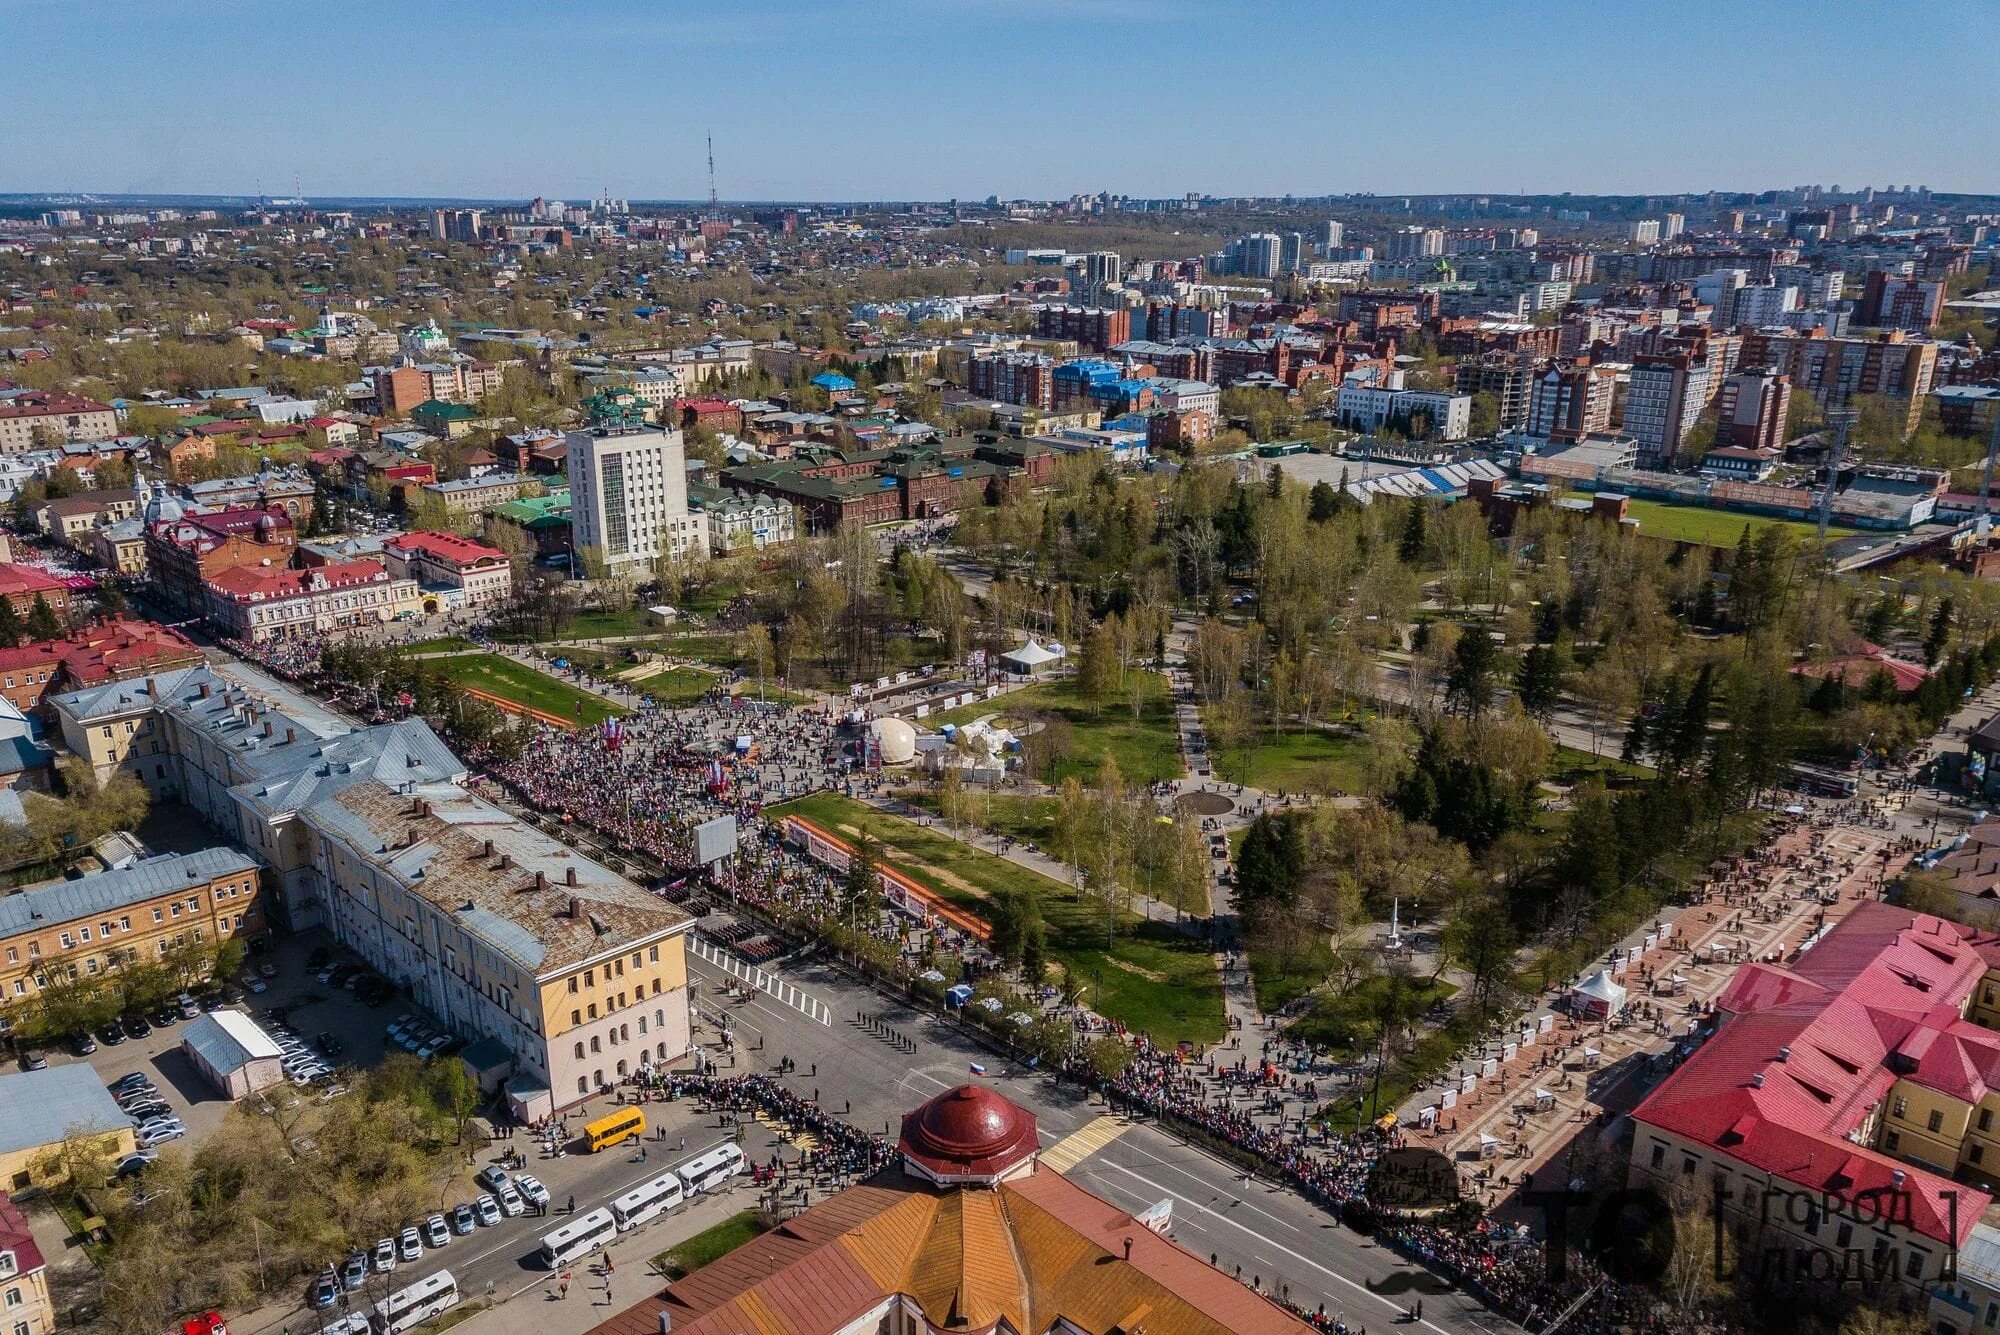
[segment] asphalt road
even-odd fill
[[[1171,1200],[1173,1238],[1192,1252],[1273,1291],[1288,1287],[1293,1300],[1343,1315],[1350,1325],[1390,1324],[1421,1291],[1425,1298],[1425,1320],[1419,1326],[1437,1332],[1502,1331],[1513,1324],[1389,1251],[1336,1224],[1331,1215],[1270,1182],[1246,1179],[1235,1167],[1148,1122],[1125,1126],[1066,1172],[1100,1196],[1134,1214]],[[722,1057],[723,1073],[774,1072],[785,1056],[798,1066],[783,1082],[866,1130],[895,1130],[901,1115],[936,1094],[971,1080],[988,1085],[1035,1113],[1045,1152],[1108,1113],[1077,1089],[1011,1063],[971,1040],[952,1022],[912,1007],[892,1004],[837,969],[809,963],[781,975],[831,1007],[834,1022],[822,1027],[766,995],[732,1002],[721,992],[722,974],[691,956],[701,1013],[730,1016],[735,1065]],[[886,1029],[915,1043],[911,1053],[881,1035]],[[856,1022],[857,1011],[876,1018],[876,1026]],[[986,1066],[985,1076],[970,1074],[973,1061]],[[701,1041],[712,1043],[714,1030],[705,1026]],[[1400,1297],[1371,1292],[1385,1286]]]

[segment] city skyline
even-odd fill
[[[706,199],[705,138],[714,135],[718,194],[731,201],[1052,198],[1103,191],[1140,197],[1470,193],[1672,194],[1777,189],[1800,183],[1925,184],[1946,194],[1994,191],[1941,126],[1985,120],[2000,104],[1977,59],[2000,29],[1992,9],[1947,4],[1946,22],[1915,27],[1858,4],[1763,6],[1756,24],[1722,11],[1609,13],[1579,4],[1542,6],[1532,31],[1470,6],[1440,5],[1376,25],[1353,9],[1298,13],[1257,3],[1232,10],[1225,25],[1188,3],[983,1],[948,7],[898,0],[823,3],[803,22],[773,4],[747,4],[726,14],[601,0],[552,13],[524,3],[407,9],[367,0],[322,16],[220,3],[190,5],[172,26],[130,3],[88,9],[24,2],[7,11],[21,49],[85,51],[101,78],[81,79],[62,61],[22,69],[5,192],[272,195],[319,197]],[[1871,52],[1871,81],[1851,94],[1811,72],[1843,69],[1856,48]],[[1261,134],[1269,152],[1242,151]]]

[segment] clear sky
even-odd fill
[[[1995,0],[1747,0],[1356,3],[1340,0],[358,0],[0,0],[0,48],[11,52],[0,114],[0,192],[291,193],[420,196],[700,198],[707,194],[702,137],[714,133],[719,192],[728,199],[1045,198],[1103,189],[1136,195],[1479,191],[1650,193],[1822,184],[1928,184],[1939,190],[2000,191],[2000,85],[1990,61],[2000,26]]]

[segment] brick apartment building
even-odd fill
[[[1037,336],[1042,338],[1074,340],[1081,346],[1098,351],[1104,351],[1131,340],[1131,311],[1126,308],[1097,308],[1051,305],[1037,305],[1030,309],[1035,313]]]
[[[0,403],[0,454],[19,453],[40,447],[38,432],[42,438],[63,441],[110,440],[118,435],[117,413],[110,406],[73,394],[57,391],[25,390]]]
[[[1773,449],[1783,444],[1792,390],[1789,380],[1781,373],[1765,369],[1740,370],[1724,378],[1716,402],[1718,414],[1716,441],[1717,446],[1756,450]]]
[[[0,650],[0,695],[25,715],[35,715],[50,694],[141,677],[151,673],[205,662],[202,651],[177,630],[146,621],[114,618],[78,630],[63,639],[34,642]]]
[[[1740,365],[1773,368],[1785,374],[1796,391],[1808,392],[1824,407],[1840,406],[1854,395],[1881,395],[1906,400],[1906,430],[1914,430],[1922,410],[1922,401],[1932,388],[1939,346],[1931,341],[1912,339],[1905,330],[1890,330],[1867,337],[1833,337],[1817,331],[1745,330],[1742,337]]]

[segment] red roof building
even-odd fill
[[[414,580],[392,576],[381,561],[364,559],[297,569],[239,565],[216,573],[206,583],[208,617],[223,633],[254,642],[291,632],[328,630],[343,626],[386,622],[417,609],[417,587]]]
[[[1879,672],[1887,674],[1899,696],[1915,692],[1932,673],[1922,665],[1892,656],[1881,646],[1865,641],[1859,652],[1831,657],[1822,663],[1800,663],[1793,668],[1794,674],[1818,679],[1837,678],[1847,687],[1857,689],[1867,686]]]
[[[433,612],[443,607],[477,606],[504,601],[511,591],[512,565],[506,554],[499,549],[452,532],[428,531],[393,535],[384,544],[384,555],[392,574],[416,580],[423,588],[424,611]]]
[[[37,711],[49,695],[114,681],[132,680],[159,671],[198,664],[206,660],[202,651],[177,630],[146,621],[115,618],[78,630],[64,639],[37,642],[0,650],[0,694],[26,715]]]
[[[1097,1335],[1144,1330],[1160,1335],[1306,1335],[1311,1327],[1120,1209],[1040,1164],[1034,1116],[988,1088],[966,1086],[943,1093],[903,1119],[903,1163],[822,1202],[599,1325],[591,1335],[825,1335],[850,1330],[1069,1331]]]
[[[33,566],[0,562],[0,597],[5,597],[13,606],[17,614],[26,615],[30,610],[39,595],[58,616],[67,615],[69,605],[69,588],[64,582]]]
[[[2000,1168],[2000,1003],[2000,937],[1880,902],[1860,906],[1790,965],[1744,964],[1717,1000],[1717,1030],[1635,1110],[1632,1177],[1655,1188],[1690,1179],[1705,1200],[1715,1178],[1730,1192],[1729,1206],[1789,1235],[1757,1242],[1758,1251],[1781,1242],[1801,1247],[1879,1249],[1901,1281],[1919,1290],[1938,1278],[1950,1252],[1964,1242],[1992,1199],[1987,1192]]]

